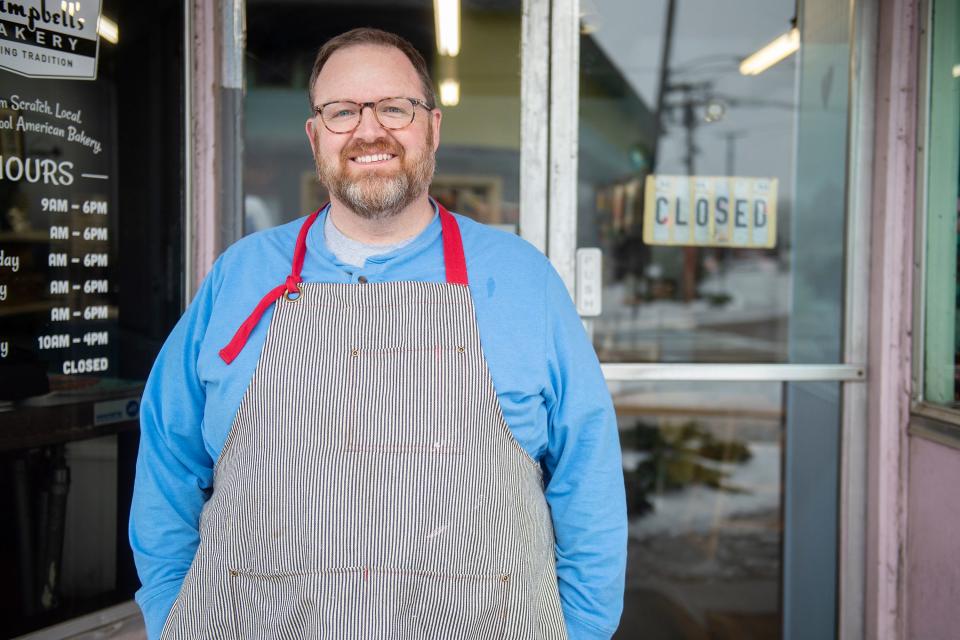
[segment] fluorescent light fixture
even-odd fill
[[[780,36],[742,61],[739,68],[741,75],[758,75],[797,51],[800,45],[800,36],[798,28],[794,28]]]
[[[455,106],[459,104],[460,96],[460,84],[458,80],[454,79],[448,79],[441,82],[439,88],[441,105],[446,106]]]
[[[117,23],[101,15],[98,20],[97,33],[104,39],[113,44],[118,44],[119,32]]]
[[[453,57],[458,55],[460,48],[460,5],[459,0],[434,0],[435,21],[437,44],[439,54]]]
[[[953,66],[952,71],[952,76],[955,78],[960,78],[960,64],[958,64]]]

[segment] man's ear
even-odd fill
[[[316,136],[314,135],[316,122],[315,117],[309,117],[305,123],[305,130],[314,158],[318,152],[315,147],[316,143]]]
[[[442,112],[438,109],[431,110],[431,119],[430,124],[433,128],[433,151],[436,152],[440,143],[440,133],[442,117]]]

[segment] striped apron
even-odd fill
[[[505,421],[482,353],[457,222],[440,206],[447,283],[322,284],[300,282],[307,230],[318,214],[311,215],[302,227],[288,281],[270,293],[221,354],[228,363],[236,356],[265,307],[276,304],[263,351],[214,471],[214,489],[200,517],[200,545],[163,630],[164,639],[456,639],[566,639],[557,585],[553,530],[539,466],[518,444]]]

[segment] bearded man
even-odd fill
[[[129,533],[143,587],[137,593],[150,638],[523,639],[610,638],[623,608],[626,514],[616,420],[599,365],[564,286],[545,257],[519,238],[450,213],[428,196],[442,119],[424,60],[406,40],[379,30],[359,29],[340,35],[320,48],[309,85],[311,112],[305,130],[331,203],[303,219],[243,238],[221,256],[163,348],[148,379],[141,410],[141,442]]]

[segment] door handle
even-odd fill
[[[583,317],[595,317],[601,315],[602,309],[602,251],[598,248],[578,248],[576,254],[576,305],[579,315]]]

